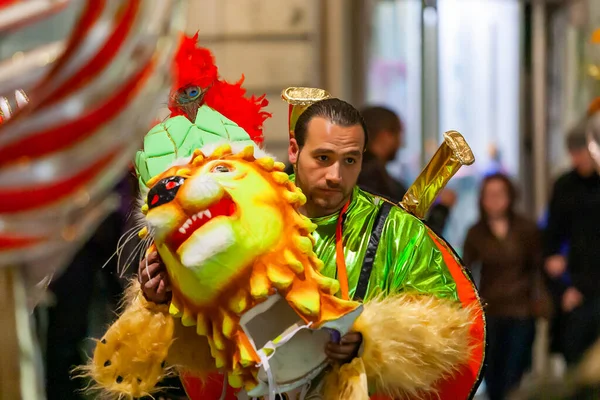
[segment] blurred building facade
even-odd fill
[[[249,93],[267,94],[273,116],[265,125],[268,149],[284,161],[287,157],[286,104],[280,100],[280,91],[287,86],[319,86],[356,105],[381,104],[394,109],[404,120],[406,128],[404,147],[390,168],[392,174],[410,183],[437,147],[443,131],[455,129],[463,133],[473,148],[477,161],[473,167],[464,169],[454,183],[464,199],[471,197],[472,183],[468,180],[495,169],[504,169],[521,183],[523,208],[540,216],[543,212],[549,185],[553,178],[569,164],[564,145],[564,133],[580,117],[590,100],[600,92],[600,80],[591,78],[594,64],[600,67],[600,46],[588,43],[592,32],[600,27],[600,1],[590,0],[287,0],[190,0],[185,30],[189,33],[200,32],[200,43],[213,51],[223,77],[237,81],[244,73]],[[31,48],[60,41],[71,29],[81,4],[73,0],[66,9],[32,29],[0,36],[0,60],[13,59]],[[450,240],[459,246],[462,238],[460,234]],[[473,220],[473,215],[461,213],[462,219]],[[456,221],[450,231],[457,231]]]
[[[458,218],[453,218],[447,230],[448,239],[457,247],[461,246],[466,227],[476,219],[475,201],[479,178],[490,171],[503,170],[517,179],[522,189],[521,207],[539,218],[543,214],[551,179],[569,164],[563,145],[565,131],[578,117],[594,93],[586,68],[593,55],[593,47],[584,44],[594,28],[600,27],[600,2],[592,0],[558,0],[536,1],[501,0],[296,0],[204,0],[192,2],[187,25],[187,33],[200,32],[200,42],[213,50],[222,73],[227,79],[237,80],[244,72],[249,92],[268,95],[273,118],[266,123],[266,137],[269,150],[285,161],[287,142],[287,107],[280,99],[281,89],[287,86],[320,86],[358,106],[366,104],[382,104],[395,110],[405,122],[406,130],[404,147],[389,167],[391,174],[410,184],[436,149],[445,130],[455,129],[463,133],[473,149],[477,160],[476,165],[464,169],[452,184],[459,193]]]

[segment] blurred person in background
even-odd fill
[[[560,342],[560,348],[569,366],[579,362],[585,352],[600,335],[600,177],[597,172],[595,164],[587,148],[586,130],[587,118],[576,125],[568,134],[566,142],[573,169],[559,177],[554,185],[549,206],[547,226],[544,237],[545,270],[551,280],[556,311],[560,312],[559,319],[555,321],[555,336]]]
[[[600,96],[591,103],[586,118],[573,128],[567,137],[567,147],[571,156],[573,170],[559,178],[555,186],[550,209],[554,211],[553,224],[557,224],[557,212],[561,211],[561,204],[557,201],[567,197],[563,190],[577,188],[582,191],[581,185],[576,185],[575,182],[588,181],[590,189],[595,187],[593,167],[589,162],[592,155],[597,169],[600,165],[599,145],[600,141]],[[524,387],[516,396],[515,400],[531,400],[554,399],[559,400],[600,399],[600,337],[596,337],[594,344],[584,353],[580,362],[576,363],[572,360],[565,376],[554,380],[542,379]],[[569,239],[573,234],[565,235],[555,231],[561,226],[552,225],[552,230],[547,230],[546,237],[549,255],[546,262],[546,270],[552,278],[556,292],[556,307],[564,312],[552,322],[559,332],[563,325],[570,325],[577,308],[582,307],[590,300],[583,296],[577,286],[573,288],[578,292],[571,298],[564,296],[568,289],[572,287],[571,267],[570,260],[572,255],[569,251]],[[554,346],[556,350],[562,350],[571,359],[574,355],[568,341],[572,338],[568,337],[554,334],[564,341],[564,348]],[[598,327],[598,321],[591,319],[584,331],[594,331],[594,326]],[[575,309],[569,311],[572,299],[582,301]],[[561,217],[567,220],[573,216],[563,216]],[[586,139],[592,139],[593,143],[588,144]],[[585,217],[585,212],[578,211]],[[571,331],[577,327],[570,326]],[[549,236],[552,232],[556,237]],[[593,203],[587,206],[594,207]],[[553,341],[558,342],[555,337]]]
[[[365,107],[361,112],[369,134],[369,141],[363,159],[362,169],[358,179],[358,185],[364,190],[381,195],[397,202],[401,201],[408,188],[403,183],[396,180],[387,171],[387,164],[395,159],[397,152],[402,146],[404,131],[404,125],[398,116],[392,110],[379,106]]]
[[[516,188],[506,175],[497,173],[486,177],[482,183],[479,203],[480,211],[479,221],[468,230],[464,246],[464,264],[471,269],[480,267],[480,294],[486,306],[488,334],[487,367],[485,378],[489,400],[501,400],[507,398],[509,391],[517,386],[531,362],[532,347],[535,334],[535,318],[543,313],[541,282],[542,253],[541,236],[536,224],[515,211]]]

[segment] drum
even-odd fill
[[[348,332],[364,308],[361,305],[353,311],[336,320],[327,322],[318,327],[313,327],[302,319],[281,295],[275,294],[265,301],[243,314],[240,321],[241,326],[261,360],[260,368],[258,374],[258,385],[247,394],[251,397],[258,397],[288,392],[303,386],[318,376],[327,365],[327,358],[324,351],[326,344],[332,340],[336,341]]]

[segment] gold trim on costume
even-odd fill
[[[294,132],[297,120],[300,116],[308,107],[316,102],[330,98],[332,95],[323,89],[304,87],[289,87],[282,91],[281,98],[289,104],[289,120],[288,124],[290,138],[294,137]]]

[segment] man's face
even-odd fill
[[[592,175],[596,169],[594,161],[586,147],[577,149],[571,149],[569,152],[573,168],[577,171],[579,175],[586,177]]]
[[[289,159],[292,164],[296,166],[296,183],[307,197],[305,208],[307,216],[316,217],[328,215],[340,210],[351,195],[360,173],[364,146],[365,134],[361,125],[355,125],[347,127],[337,125],[324,118],[316,117],[309,122],[304,145],[300,150],[295,139],[290,140]]]

